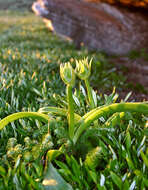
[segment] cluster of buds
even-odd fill
[[[76,59],[76,68],[74,73],[74,71],[70,63],[68,62],[63,65],[62,63],[60,66],[60,74],[63,81],[66,85],[74,86],[75,82],[75,73],[76,73],[81,80],[85,80],[88,79],[91,73],[91,68],[92,58],[88,63],[88,58],[84,58],[84,59],[77,61]]]

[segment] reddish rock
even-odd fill
[[[99,1],[104,2],[111,4],[117,5],[117,4],[121,6],[130,7],[136,7],[141,8],[148,9],[148,0],[85,0],[83,1],[92,2],[101,2]]]
[[[141,11],[136,9],[135,11],[122,7],[114,6],[109,4],[98,2],[95,3],[91,2],[86,2],[86,0],[39,0],[33,4],[33,10],[39,15],[51,21],[53,28],[56,33],[67,37],[73,40],[77,47],[82,43],[90,49],[93,50],[105,51],[106,53],[111,54],[122,55],[127,53],[132,50],[139,50],[142,48],[148,49],[148,14],[145,10]]]

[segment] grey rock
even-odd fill
[[[73,40],[77,47],[81,47],[80,46],[82,42],[88,49],[93,50],[103,51],[107,53],[107,54],[122,55],[129,53],[132,50],[139,50],[143,48],[148,49],[148,12],[144,11],[137,10],[133,11],[123,7],[114,6],[109,4],[99,2],[95,3],[85,2],[85,0],[39,0],[33,4],[32,9],[36,13],[47,20],[51,21],[53,29],[56,33],[69,38]]]

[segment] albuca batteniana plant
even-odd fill
[[[89,83],[89,78],[91,71],[91,65],[92,59],[88,64],[88,58],[82,60],[76,61],[76,67],[75,72],[70,63],[61,64],[60,69],[60,74],[63,81],[66,85],[66,90],[67,102],[68,108],[66,109],[54,107],[46,107],[40,108],[38,112],[23,112],[15,113],[6,117],[0,121],[0,130],[2,130],[5,126],[14,121],[23,118],[31,118],[40,120],[40,121],[48,124],[49,128],[49,133],[52,126],[52,118],[51,114],[67,118],[67,125],[65,125],[65,131],[67,131],[65,138],[67,138],[63,143],[58,149],[51,148],[51,145],[49,150],[48,147],[46,153],[48,160],[52,161],[53,160],[60,155],[67,152],[71,154],[76,154],[77,147],[81,138],[87,134],[89,128],[91,128],[96,120],[103,118],[109,118],[104,125],[109,126],[111,121],[115,127],[119,121],[123,118],[126,112],[136,112],[144,115],[148,115],[148,104],[145,102],[139,102],[127,103],[123,102],[106,105],[100,107],[96,107],[92,89]],[[87,97],[86,97],[89,101],[90,111],[82,116],[74,112],[74,108],[73,89],[75,82],[75,75],[78,75],[79,79],[84,80],[86,86],[87,92]],[[105,154],[104,154],[99,146],[95,146],[89,151],[91,152],[85,154],[85,166],[95,169],[97,167],[97,163],[101,163],[100,160]],[[19,146],[17,147],[12,147],[10,148],[12,152],[9,152],[10,158],[12,154],[17,148],[17,150],[22,148]],[[29,151],[24,154],[24,159],[30,159]],[[55,171],[52,165],[49,165],[48,169],[49,169],[55,173]],[[45,180],[42,184],[48,184],[49,180]],[[98,126],[98,128],[102,125],[98,124],[97,127],[95,122],[95,126],[94,131]],[[47,137],[46,140],[43,140],[43,147],[45,141],[49,141]],[[26,138],[25,143],[29,142]],[[131,143],[127,143],[129,148],[130,144]],[[15,144],[10,142],[9,144]],[[114,174],[111,175],[114,177]]]
[[[84,58],[84,59],[78,61],[77,59],[76,62],[76,70],[75,68],[76,73],[80,79],[85,81],[85,84],[87,89],[88,97],[91,109],[95,108],[96,106],[95,107],[95,102],[93,98],[93,92],[92,88],[91,88],[89,83],[89,79],[91,72],[91,68],[92,58],[88,64],[88,58]]]
[[[67,86],[67,93],[66,91],[67,95],[68,109],[68,116],[69,132],[69,136],[71,140],[73,139],[74,135],[74,109],[73,104],[72,89],[73,85],[74,87],[75,81],[75,74],[73,69],[71,65],[69,64],[71,63],[65,63],[64,67],[61,63],[60,70],[60,74],[62,79]]]
[[[47,113],[53,113],[57,115],[65,116],[68,118],[69,132],[69,138],[72,142],[72,143],[76,144],[79,138],[92,123],[96,120],[103,116],[107,116],[109,117],[118,112],[136,112],[144,114],[148,114],[148,106],[147,102],[143,102],[123,103],[116,103],[109,105],[95,108],[90,111],[83,116],[82,117],[74,112],[74,105],[73,107],[74,102],[72,94],[72,89],[75,83],[75,73],[83,80],[87,80],[86,85],[88,96],[88,98],[90,102],[93,106],[94,107],[92,94],[89,83],[88,78],[90,75],[91,69],[91,65],[92,59],[88,64],[88,58],[79,61],[76,61],[76,67],[75,72],[70,64],[71,63],[65,63],[65,65],[62,64],[60,67],[60,74],[62,79],[66,85],[67,87],[67,92],[66,90],[67,95],[68,109],[66,110],[61,108],[51,107],[46,107],[40,108],[38,112],[23,112],[15,113],[6,117],[0,121],[0,130],[1,130],[9,123],[13,121],[17,120],[21,118],[32,118],[40,120],[46,123],[49,123],[49,127],[50,125],[50,117]]]

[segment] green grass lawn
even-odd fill
[[[0,0],[0,9],[2,10],[6,9],[4,10],[17,10],[21,11],[19,10],[24,10],[28,9],[31,10],[32,2],[33,4],[34,0],[4,0],[6,1]]]
[[[20,2],[27,3],[31,1],[16,1],[14,7],[15,11],[5,10],[0,10],[0,106],[0,119],[12,113],[20,111],[36,111],[41,107],[49,105],[54,106],[67,107],[65,95],[65,86],[60,78],[59,72],[60,64],[69,61],[75,68],[75,59],[79,59],[88,56],[89,60],[93,56],[92,73],[90,80],[93,87],[98,90],[98,105],[108,104],[114,102],[117,96],[103,96],[101,92],[111,92],[116,85],[118,92],[122,92],[127,87],[126,78],[122,75],[122,71],[118,71],[114,65],[108,63],[108,58],[104,53],[90,52],[83,47],[78,51],[73,44],[65,41],[59,38],[47,29],[41,18],[26,10],[22,12],[18,12]],[[118,124],[118,130],[114,130],[111,124],[110,129],[101,130],[92,127],[87,133],[84,138],[91,140],[90,134],[103,149],[107,156],[101,165],[95,170],[91,170],[85,167],[84,163],[77,156],[75,161],[72,157],[62,158],[67,165],[68,169],[59,162],[56,163],[62,176],[76,189],[86,189],[90,190],[103,189],[120,189],[124,186],[124,189],[140,189],[145,190],[147,187],[148,176],[147,169],[147,158],[144,158],[148,155],[147,146],[147,128],[145,124],[147,117],[143,115],[132,115],[127,113],[123,121]],[[41,151],[41,147],[46,144],[46,135],[49,131],[48,126],[36,121],[23,119],[18,122],[12,123],[1,131],[0,136],[0,174],[2,178],[0,178],[0,190],[7,189],[43,189],[41,183],[43,179],[43,165],[46,148]],[[54,134],[54,138],[59,135],[62,141],[65,134],[63,126],[67,124],[64,118],[53,116],[52,130]],[[89,108],[86,102],[82,100],[83,106],[80,108],[75,105],[76,111],[80,114],[85,113]],[[90,143],[85,145],[82,138],[82,151],[90,147]],[[101,118],[100,124],[102,124],[106,118]],[[144,153],[144,157],[140,156],[141,149]],[[83,95],[78,93],[80,98],[84,99]],[[75,166],[78,170],[80,175],[76,173]],[[76,88],[81,84],[76,82]],[[100,187],[100,184],[105,184],[105,187]],[[4,3],[0,0],[0,7]],[[14,1],[5,1],[5,4]],[[57,148],[59,142],[55,142]],[[12,144],[16,147],[11,149]]]
[[[40,18],[31,13],[27,12],[23,12],[23,13],[7,11],[8,12],[0,11],[0,21],[1,25],[0,30],[0,56],[1,72],[4,73],[0,76],[1,93],[4,91],[7,95],[5,98],[5,101],[10,101],[11,94],[13,89],[15,93],[14,98],[16,94],[19,98],[19,110],[29,106],[32,101],[36,102],[35,106],[39,105],[38,99],[43,99],[34,89],[41,91],[43,86],[43,83],[47,83],[48,88],[52,91],[59,92],[63,89],[59,75],[59,64],[67,61],[71,61],[73,65],[75,65],[74,60],[76,58],[82,58],[86,56],[90,57],[94,57],[92,66],[93,74],[91,78],[91,81],[94,87],[98,89],[100,93],[106,89],[111,92],[114,86],[118,86],[118,90],[121,90],[124,85],[125,78],[118,72],[118,74],[115,67],[107,62],[106,56],[102,54],[93,52],[88,52],[87,49],[83,48],[80,50],[76,50],[73,44],[64,41],[59,38],[50,32],[46,27]],[[34,80],[31,79],[34,75]],[[32,103],[33,107],[35,105]]]

